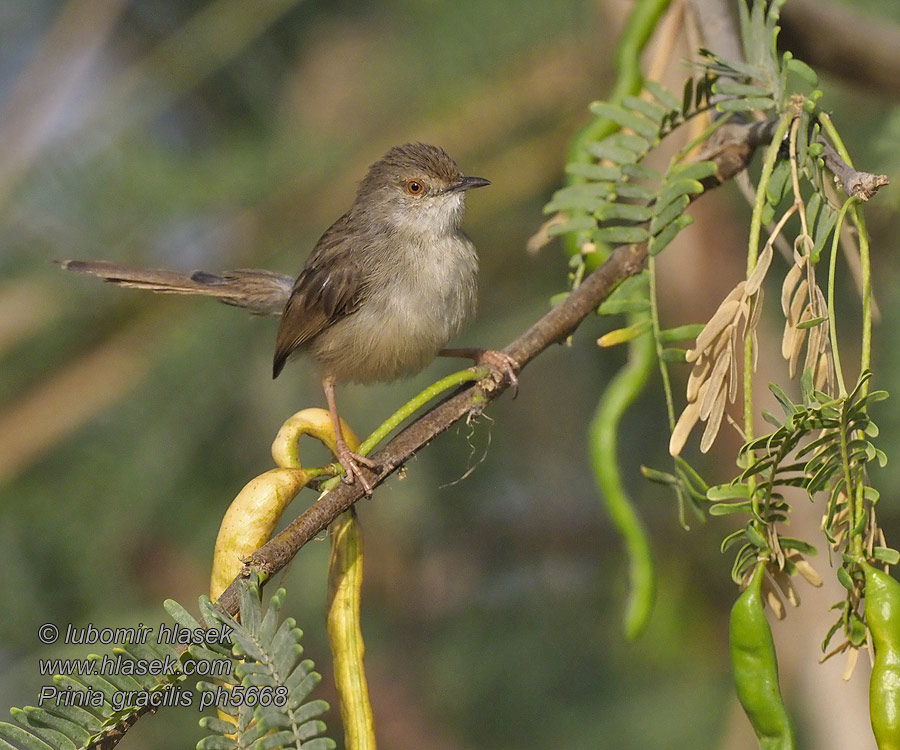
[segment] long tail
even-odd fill
[[[138,288],[160,293],[193,294],[212,297],[223,303],[246,309],[254,314],[279,316],[291,294],[294,278],[262,269],[240,269],[214,274],[202,271],[184,273],[162,269],[148,269],[123,265],[107,261],[62,260],[57,262],[63,269],[83,274],[92,275],[119,286]]]

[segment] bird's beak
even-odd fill
[[[486,186],[491,184],[489,180],[479,177],[463,177],[460,181],[448,188],[448,192],[465,191],[474,188]]]

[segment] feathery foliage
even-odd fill
[[[241,588],[240,621],[218,611],[206,596],[200,597],[201,623],[178,603],[168,599],[164,606],[183,633],[229,633],[230,639],[193,642],[180,654],[170,643],[124,643],[114,648],[115,668],[100,670],[104,657],[91,654],[76,674],[54,675],[53,682],[68,700],[10,710],[16,724],[0,722],[0,750],[87,750],[112,746],[143,713],[163,707],[190,706],[198,699],[202,708],[216,708],[231,720],[204,715],[199,724],[213,733],[198,744],[201,750],[294,748],[298,750],[328,750],[335,747],[334,741],[322,736],[326,725],[319,719],[328,709],[327,702],[307,699],[321,680],[311,660],[302,660],[301,632],[293,619],[277,620],[286,593],[280,588],[270,599],[268,608],[263,613],[259,580],[253,577]],[[196,681],[196,692],[186,686],[195,675],[216,675],[217,682]],[[97,665],[93,675],[88,665]]]

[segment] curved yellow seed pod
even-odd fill
[[[329,584],[327,626],[333,661],[336,687],[340,697],[340,707],[345,736],[345,746],[354,750],[376,750],[374,723],[364,666],[365,649],[360,624],[360,599],[363,570],[362,540],[354,512],[350,510],[339,517],[331,526],[331,552],[329,566]]]
[[[244,561],[268,541],[284,510],[311,478],[311,474],[303,469],[277,468],[251,479],[235,498],[224,515],[215,545],[212,575],[210,585],[210,598],[215,601],[240,571]]]
[[[250,480],[232,502],[223,518],[216,541],[210,585],[210,598],[215,601],[239,573],[244,561],[268,541],[283,512],[293,499],[318,472],[304,470],[298,454],[298,442],[301,436],[308,435],[320,440],[332,453],[336,453],[336,439],[329,412],[314,407],[296,413],[282,425],[272,445],[272,456],[279,468],[273,469]],[[344,438],[353,451],[359,447],[359,439],[342,419],[341,426]],[[221,711],[217,711],[221,720],[233,723],[233,718]]]
[[[321,441],[332,453],[336,455],[336,437],[329,412],[319,408],[310,408],[299,411],[283,423],[272,445],[271,453],[277,466],[288,468],[302,468],[298,453],[299,438],[305,434]],[[341,419],[341,427],[344,438],[351,450],[356,451],[359,446],[358,438],[349,426]]]
[[[296,413],[283,424],[272,445],[272,456],[279,467],[251,479],[235,498],[223,518],[215,546],[209,598],[215,601],[239,572],[244,561],[268,541],[286,507],[316,473],[302,468],[298,453],[298,441],[301,436],[308,435],[322,441],[334,454],[336,439],[329,413],[323,409],[311,408]],[[352,430],[342,421],[343,436],[352,450],[356,450],[360,442]]]

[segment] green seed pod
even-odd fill
[[[892,576],[864,562],[860,564],[865,574],[865,614],[875,653],[875,659],[870,680],[870,719],[879,750],[900,750],[900,584]]]
[[[795,743],[793,729],[780,692],[777,662],[772,634],[762,605],[761,588],[765,566],[765,562],[758,562],[746,590],[738,597],[731,611],[729,629],[730,649],[736,692],[763,750],[793,750]]]

